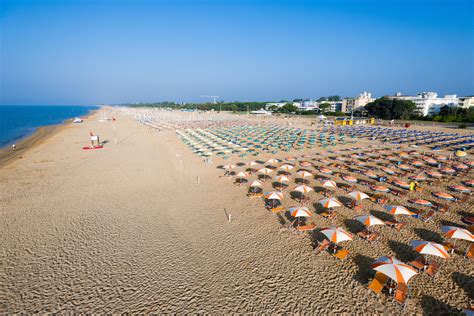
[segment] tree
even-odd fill
[[[320,103],[319,107],[322,111],[323,112],[324,112],[329,108],[331,107],[331,104],[326,102],[321,104]]]
[[[417,107],[412,101],[406,100],[391,99],[387,97],[382,97],[366,105],[365,108],[370,116],[374,116],[378,118],[390,120],[393,119],[408,119],[413,118],[418,115]]]
[[[288,103],[286,104],[280,108],[278,112],[283,113],[296,113],[298,110],[298,108],[292,104],[290,103]]]

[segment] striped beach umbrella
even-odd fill
[[[286,160],[289,161],[296,161],[297,159],[297,158],[293,156],[286,157]]]
[[[413,248],[413,249],[421,254],[437,256],[446,259],[450,257],[448,253],[446,251],[443,245],[437,243],[419,240],[414,240],[410,242]]]
[[[280,183],[288,182],[291,180],[285,175],[278,175],[280,176],[276,176],[275,179],[276,181]]]
[[[338,207],[342,206],[342,203],[337,200],[338,199],[332,198],[327,198],[319,201],[319,205],[320,204],[325,208],[329,208]]]
[[[432,195],[441,199],[448,200],[454,200],[455,198],[451,195],[447,193],[441,192],[433,192]]]
[[[396,179],[392,181],[393,184],[399,187],[404,189],[408,189],[410,187],[409,184],[403,181]]]
[[[278,163],[279,161],[278,159],[272,158],[266,161],[267,165],[268,164],[274,165]]]
[[[265,199],[270,200],[282,200],[283,198],[283,194],[280,192],[275,191],[273,192],[267,192],[264,196]]]
[[[423,165],[423,162],[419,160],[415,160],[411,162],[412,165],[418,167],[419,167]]]
[[[349,241],[353,239],[351,234],[344,230],[344,229],[340,227],[336,227],[334,228],[330,228],[321,230],[321,233],[325,235],[329,241],[330,241],[336,244],[340,242],[347,241]]]
[[[448,187],[454,191],[465,193],[470,193],[471,191],[472,190],[467,187],[463,185],[453,185],[455,186],[450,186]]]
[[[395,215],[408,215],[410,216],[415,214],[415,213],[407,209],[406,207],[398,205],[386,205],[385,208],[390,214]]]
[[[418,273],[414,268],[402,262],[395,258],[391,257],[382,257],[376,261],[372,266],[374,270],[382,273],[398,283],[405,284],[414,276]]]
[[[406,164],[401,164],[397,166],[399,167],[398,168],[405,171],[413,169],[408,165]]]
[[[343,175],[341,178],[346,181],[349,182],[353,183],[357,182],[357,179],[354,177],[350,175]]]
[[[426,180],[426,176],[423,175],[423,174],[420,174],[410,177],[411,180],[418,181],[422,181]]]
[[[373,173],[375,172],[369,171],[365,171],[367,172],[362,173],[366,176],[370,178],[374,179],[378,178],[377,174]]]
[[[328,174],[332,174],[333,172],[333,171],[327,168],[323,167],[322,167],[318,169],[320,170],[319,171],[322,173]]]
[[[454,165],[453,163],[453,168],[459,170],[465,170],[469,168],[469,166],[463,163],[455,163]]]
[[[474,187],[474,180],[467,180],[463,181],[464,184],[471,187]]]
[[[433,204],[429,201],[422,199],[416,199],[414,200],[409,200],[409,202],[417,205],[426,206],[432,206]]]
[[[299,192],[303,194],[309,193],[309,192],[313,190],[310,186],[305,185],[302,185],[298,186],[293,190]]]
[[[378,185],[380,186],[375,186],[371,187],[372,190],[376,192],[382,192],[386,193],[390,191],[387,187],[383,186]]]
[[[368,227],[378,225],[385,225],[385,222],[378,218],[372,215],[361,215],[354,218],[363,224]]]
[[[303,161],[299,163],[302,167],[308,167],[312,166],[312,163],[307,161]]]
[[[353,191],[347,194],[347,195],[358,201],[365,199],[370,198],[366,193],[359,191]]]
[[[235,168],[236,168],[236,166],[232,164],[227,164],[229,165],[225,165],[224,164],[223,169],[227,170],[231,170]]]
[[[390,175],[396,174],[395,173],[395,171],[387,167],[382,167],[381,170]]]
[[[311,217],[312,215],[308,208],[307,207],[303,207],[300,206],[296,207],[290,207],[289,210],[291,214],[292,217]]]
[[[246,172],[242,171],[238,173],[237,173],[236,177],[241,178],[247,177],[249,174]]]
[[[297,175],[303,178],[309,177],[313,176],[311,175],[313,174],[305,170],[300,170],[302,171],[297,172]]]
[[[258,173],[266,175],[268,175],[273,172],[273,170],[268,168],[262,168],[258,170]]]
[[[450,226],[441,226],[441,228],[445,235],[450,238],[457,239],[461,239],[466,240],[472,242],[474,241],[474,235],[466,229],[460,227]]]
[[[280,169],[286,171],[284,172],[288,172],[294,168],[295,167],[289,164],[285,164],[279,167]]]
[[[453,174],[457,172],[452,168],[446,167],[445,167],[443,168],[441,168],[440,171],[447,174]]]
[[[251,182],[250,186],[253,187],[261,187],[263,185],[262,182],[259,181],[259,180],[255,180]]]
[[[433,165],[438,164],[438,162],[432,158],[428,158],[430,157],[424,159],[426,163],[429,163],[427,164]]]
[[[247,164],[251,167],[259,164],[255,161],[251,161]]]
[[[442,174],[436,171],[428,171],[425,173],[431,177],[438,178],[442,177]]]
[[[337,188],[337,185],[335,181],[331,180],[325,180],[322,182],[322,186],[328,188]]]

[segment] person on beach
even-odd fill
[[[12,146],[12,150],[15,151],[16,149],[16,144],[13,144]]]

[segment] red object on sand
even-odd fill
[[[101,149],[104,147],[102,146],[92,146],[94,147],[89,146],[85,146],[81,149],[88,150]]]

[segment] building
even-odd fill
[[[474,96],[466,96],[464,97],[459,97],[458,100],[458,106],[462,108],[469,108],[473,106],[474,106]]]
[[[345,98],[340,104],[340,111],[346,113],[350,113],[355,110],[359,110],[369,103],[374,101],[375,100],[370,93],[363,91],[359,96],[355,98]]]
[[[272,107],[275,107],[280,108],[284,106],[284,105],[288,103],[284,102],[271,102],[273,103],[268,103],[265,105],[265,109],[267,109],[267,110]]]
[[[402,95],[399,91],[393,96],[389,96],[390,99],[406,100],[414,102],[418,109],[420,113],[424,116],[437,114],[443,106],[450,106],[454,107],[459,106],[459,100],[456,95],[446,95],[443,97],[438,97],[437,93],[433,92],[422,92],[414,96]]]

